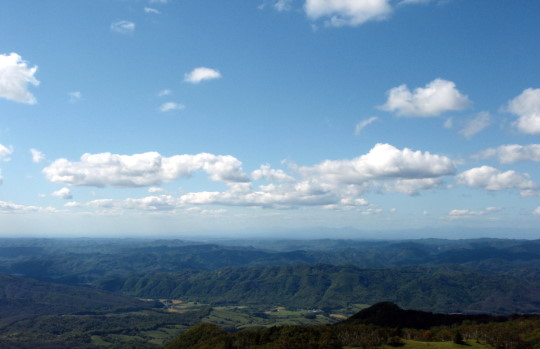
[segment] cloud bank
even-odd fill
[[[202,170],[210,175],[210,180],[225,182],[247,182],[248,178],[241,168],[241,162],[229,154],[224,156],[205,153],[193,155],[177,155],[170,157],[165,157],[156,152],[148,152],[143,154],[123,155],[107,153],[91,154],[83,154],[79,162],[72,162],[65,159],[56,160],[42,171],[49,181],[75,186],[116,187],[135,187],[156,185],[192,175],[197,170]]]

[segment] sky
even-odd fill
[[[431,237],[452,238],[475,237],[540,238],[540,28],[538,24],[539,0],[228,0],[0,0],[0,236],[121,236],[311,237],[388,238]]]

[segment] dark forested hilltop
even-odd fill
[[[7,321],[24,318],[30,316],[87,312],[94,313],[148,309],[157,306],[155,302],[144,302],[137,299],[86,287],[81,287],[48,283],[27,278],[0,273],[0,325]]]

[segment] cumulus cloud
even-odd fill
[[[113,22],[110,27],[111,30],[118,33],[125,34],[132,34],[135,30],[136,26],[133,22],[125,20],[118,20],[120,21]]]
[[[454,174],[456,170],[454,163],[450,158],[444,156],[418,151],[414,151],[407,148],[400,150],[389,144],[378,144],[366,154],[351,160],[327,160],[315,166],[301,168],[301,172],[308,173],[317,174],[331,181],[350,184],[359,184],[366,181],[376,179],[411,179],[432,178]]]
[[[255,180],[266,180],[276,182],[290,182],[294,181],[294,178],[286,174],[283,170],[279,170],[273,169],[268,165],[261,165],[260,168],[252,172],[252,178]]]
[[[467,139],[471,139],[475,135],[480,132],[491,124],[491,118],[489,113],[485,112],[481,112],[474,117],[466,120],[462,128],[459,133]]]
[[[363,129],[372,123],[378,120],[378,118],[376,117],[371,117],[367,119],[365,119],[357,123],[356,125],[354,134],[357,136],[361,133]]]
[[[197,84],[203,81],[207,80],[211,80],[221,78],[221,75],[219,71],[210,68],[204,67],[199,67],[188,73],[186,73],[184,77],[184,81],[190,83]]]
[[[476,187],[491,191],[498,191],[508,189],[519,189],[522,196],[531,196],[537,194],[538,188],[536,184],[532,181],[530,179],[528,174],[521,174],[511,170],[503,172],[490,166],[481,166],[463,172],[457,175],[456,180],[460,183],[472,187]]]
[[[325,25],[334,27],[349,26],[357,26],[372,20],[382,20],[386,18],[391,14],[392,10],[389,0],[370,0],[366,1],[350,0],[306,0],[304,9],[308,17],[313,20],[325,19]]]
[[[536,208],[533,212],[534,215],[540,215],[540,206]]]
[[[540,144],[520,145],[514,144],[509,145],[503,145],[496,148],[489,148],[479,153],[474,156],[476,158],[482,158],[497,157],[500,162],[505,164],[526,161],[531,161],[540,162]]]
[[[377,144],[367,153],[351,160],[327,160],[312,166],[291,166],[294,177],[267,164],[251,172],[251,178],[255,181],[266,181],[271,182],[255,186],[243,172],[240,161],[233,157],[208,154],[164,156],[154,152],[131,155],[120,155],[108,153],[96,154],[84,154],[78,162],[71,162],[65,159],[58,159],[43,170],[48,180],[69,185],[132,187],[149,186],[148,192],[153,195],[145,198],[120,200],[106,199],[94,200],[86,203],[70,202],[65,207],[93,208],[112,215],[125,209],[174,212],[178,209],[186,209],[207,205],[236,206],[281,209],[291,209],[308,206],[317,206],[323,209],[346,210],[355,210],[362,214],[376,214],[382,211],[371,206],[362,196],[372,189],[416,195],[420,191],[442,186],[441,176],[455,174],[455,166],[452,160],[444,156],[406,149],[398,149],[388,144]],[[189,192],[177,197],[161,194],[162,189],[154,186],[180,178],[190,177],[198,169],[209,174],[211,180],[224,182],[229,189],[222,191],[211,191]]]
[[[379,108],[384,110],[394,112],[398,115],[402,116],[419,117],[429,117],[436,116],[448,111],[461,110],[469,107],[471,103],[468,97],[457,90],[455,83],[453,82],[441,79],[435,79],[422,88],[417,88],[411,92],[405,84],[391,89],[387,92],[388,96],[387,102]]]
[[[37,66],[29,67],[27,62],[23,60],[21,56],[16,53],[11,53],[7,55],[0,54],[0,98],[4,98],[13,101],[21,103],[34,104],[37,102],[35,97],[28,90],[29,85],[37,86],[40,82],[34,76],[37,71]]]
[[[540,134],[540,89],[527,88],[520,95],[516,97],[508,103],[506,110],[514,114],[518,115],[518,119],[514,124],[518,130],[524,133],[538,135]]]
[[[185,106],[184,105],[173,102],[167,102],[163,104],[158,108],[160,112],[165,112],[177,110],[181,110],[185,109]]]
[[[226,191],[228,192],[197,192],[185,194],[180,197],[180,202],[184,204],[206,205],[211,204],[242,206],[250,206],[285,209],[301,206],[320,206],[337,203],[340,199],[338,195],[329,190],[318,187],[312,183],[301,182],[290,185],[272,185],[262,186],[257,190],[246,192]]]
[[[147,7],[144,7],[144,11],[145,13],[156,14],[160,14],[160,11],[156,9]]]
[[[13,152],[13,148],[11,147],[9,147],[9,148],[1,144],[0,145],[0,160],[3,161],[8,161],[10,160],[10,156]]]
[[[66,187],[64,187],[50,194],[53,196],[56,197],[63,199],[72,199],[73,197],[70,189]]]
[[[156,152],[149,152],[141,154],[123,155],[107,153],[89,154],[83,154],[79,162],[72,162],[66,159],[58,159],[42,170],[49,181],[77,186],[88,186],[103,187],[107,186],[126,187],[152,186],[184,177],[188,177],[197,170],[202,170],[210,175],[210,180],[225,182],[247,182],[248,178],[241,168],[241,162],[233,156],[204,153],[193,155],[177,155],[170,157],[165,157]]]

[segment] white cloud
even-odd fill
[[[540,206],[536,208],[533,212],[534,215],[540,215]]]
[[[73,104],[78,102],[82,100],[82,95],[80,91],[76,91],[72,92],[69,92],[68,94],[69,98],[69,102]]]
[[[150,187],[148,190],[149,193],[158,193],[166,191],[162,188],[158,187]]]
[[[120,20],[120,21],[113,22],[110,27],[111,30],[122,34],[132,34],[135,30],[136,26],[135,23],[128,21],[124,20]]]
[[[358,122],[355,128],[355,132],[353,133],[357,136],[360,135],[361,131],[366,127],[372,123],[378,120],[378,118],[376,117],[370,117],[370,118],[362,120],[363,121]]]
[[[302,182],[291,185],[275,185],[261,186],[259,190],[247,192],[237,192],[233,191],[221,192],[197,192],[185,194],[180,197],[180,203],[187,204],[205,205],[212,204],[242,206],[268,207],[280,209],[286,209],[301,206],[320,206],[334,204],[339,201],[339,197],[335,194],[329,191],[314,187],[309,183]]]
[[[425,4],[430,2],[432,0],[403,0],[398,3],[401,5],[418,4]]]
[[[401,116],[422,117],[427,117],[436,116],[448,111],[461,110],[467,108],[471,103],[467,96],[462,94],[456,87],[454,82],[441,79],[435,79],[423,88],[417,88],[411,92],[406,85],[401,85],[392,89],[387,92],[388,96],[387,102],[379,108],[387,111],[391,111]]]
[[[156,14],[160,14],[160,11],[156,9],[147,7],[144,7],[144,12],[147,13]]]
[[[277,0],[273,5],[276,10],[281,12],[290,10],[291,8],[291,4],[292,0]]]
[[[536,195],[538,188],[536,184],[532,181],[530,179],[528,174],[521,174],[511,170],[503,172],[489,166],[483,166],[471,169],[463,172],[456,176],[456,180],[460,183],[472,187],[476,187],[491,191],[498,191],[508,189],[519,189],[522,196],[529,196]]]
[[[499,207],[487,207],[485,210],[488,212],[497,212],[503,210]]]
[[[87,202],[70,202],[65,204],[64,207],[77,208],[93,208],[111,213],[121,213],[122,210],[135,210],[156,212],[157,211],[172,211],[180,207],[177,199],[169,195],[160,195],[158,196],[151,196],[140,198],[129,198],[121,200],[103,199],[94,200]]]
[[[40,151],[36,149],[32,148],[30,151],[32,157],[32,161],[35,163],[40,163],[45,160],[45,155]]]
[[[389,0],[366,0],[362,1],[356,0],[306,0],[304,9],[308,17],[312,20],[325,19],[325,25],[337,27],[346,26],[357,26],[371,20],[382,20],[388,17],[392,11],[392,8]]]
[[[447,218],[456,220],[459,219],[469,219],[475,217],[481,216],[492,213],[501,211],[501,208],[495,207],[488,207],[483,210],[476,211],[467,209],[454,209],[449,212],[447,216]]]
[[[366,210],[361,212],[362,215],[374,215],[378,214],[383,213],[383,210],[379,208],[370,208]]]
[[[179,155],[164,157],[157,153],[147,153],[131,155],[104,154],[84,154],[79,162],[71,162],[65,159],[58,159],[43,170],[48,180],[69,185],[132,187],[141,186],[153,186],[192,175],[196,170],[202,170],[209,174],[211,180],[224,182],[229,188],[224,191],[211,191],[189,192],[177,198],[167,195],[150,196],[146,198],[118,200],[106,199],[95,200],[85,203],[68,203],[65,207],[85,207],[96,208],[102,212],[114,214],[126,209],[173,212],[177,209],[189,209],[194,206],[209,205],[237,206],[280,209],[289,209],[308,206],[317,206],[323,209],[355,210],[362,214],[375,214],[383,211],[373,208],[365,209],[369,204],[362,195],[373,188],[413,195],[420,191],[441,186],[441,176],[456,173],[453,161],[443,156],[406,149],[400,150],[388,144],[378,144],[366,154],[350,160],[328,160],[313,166],[302,167],[290,165],[296,177],[264,164],[250,174],[253,180],[266,180],[272,183],[255,186],[243,172],[240,161],[231,156],[220,156],[211,154]],[[162,192],[162,188],[152,187],[147,190],[153,195]]]
[[[540,162],[540,144],[521,145],[513,144],[511,145],[503,145],[496,148],[490,148],[485,150],[474,156],[474,157],[478,158],[482,158],[497,157],[500,162],[505,164],[526,161],[531,161]]]
[[[259,169],[252,172],[252,178],[255,180],[266,180],[276,182],[290,182],[294,181],[294,178],[286,174],[284,171],[280,170],[273,169],[268,165],[262,165]]]
[[[156,152],[148,152],[143,154],[121,155],[108,153],[88,154],[82,155],[79,162],[71,162],[66,159],[58,159],[43,170],[48,180],[52,182],[78,186],[88,186],[103,187],[107,186],[124,187],[152,186],[184,177],[188,177],[197,170],[202,170],[210,175],[210,180],[225,182],[245,182],[249,180],[243,172],[240,161],[229,155],[218,155],[203,153],[192,155],[177,155],[170,157],[164,157]]]
[[[70,189],[66,187],[64,187],[50,194],[53,196],[56,197],[63,199],[72,199],[73,197]]]
[[[158,92],[158,97],[161,97],[166,96],[172,94],[172,91],[168,89],[165,89]]]
[[[157,109],[161,112],[165,112],[177,110],[181,110],[185,109],[185,106],[184,105],[173,102],[167,102],[163,104]]]
[[[519,116],[517,121],[514,124],[521,132],[529,134],[540,135],[540,89],[536,89],[528,88],[508,103],[506,110]]]
[[[39,82],[34,76],[37,70],[37,66],[29,67],[26,61],[22,60],[21,56],[15,53],[11,53],[7,55],[0,54],[0,98],[4,98],[10,100],[21,103],[34,104],[37,102],[34,96],[28,91],[28,85],[39,86]]]
[[[16,213],[39,212],[56,212],[57,210],[51,207],[28,206],[12,203],[13,202],[0,201],[0,213],[8,214],[9,213]]]
[[[0,160],[3,161],[8,161],[10,160],[9,156],[13,153],[13,148],[10,146],[9,148],[1,144],[0,145]]]
[[[442,180],[439,178],[424,178],[420,179],[399,179],[395,181],[388,183],[384,183],[385,189],[390,192],[397,192],[409,195],[418,195],[420,190],[426,190],[441,187],[442,185]]]
[[[491,118],[489,113],[485,112],[481,112],[474,117],[465,121],[463,128],[458,132],[467,139],[471,139],[475,135],[480,132],[484,129],[491,124]]]
[[[221,78],[221,75],[219,71],[209,68],[203,67],[199,67],[188,73],[186,73],[184,77],[184,81],[190,83],[197,84],[201,82],[201,81],[210,80]]]
[[[484,215],[486,213],[483,211],[476,211],[465,209],[454,209],[449,212],[447,218],[452,219],[465,219],[472,218],[472,217]]]
[[[389,144],[378,144],[366,154],[351,160],[327,160],[317,165],[310,167],[302,167],[300,170],[305,173],[310,173],[317,174],[330,181],[351,184],[359,184],[369,180],[378,179],[410,179],[433,178],[455,173],[455,166],[453,161],[447,157],[426,152],[414,151],[407,148],[400,150]]]

